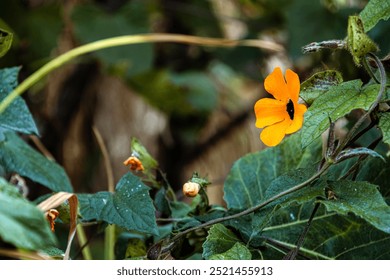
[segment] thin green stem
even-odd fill
[[[170,240],[170,244],[161,251],[164,252],[169,251],[173,247],[175,242],[187,234],[191,232],[211,226],[215,224],[224,222],[229,220],[236,219],[259,210],[264,207],[277,200],[287,195],[295,192],[303,188],[311,183],[318,178],[330,167],[330,163],[325,163],[319,171],[311,177],[305,181],[272,197],[265,201],[259,204],[247,209],[243,211],[232,215],[211,220],[198,226],[190,228],[181,232],[176,235]]]
[[[27,78],[14,89],[0,104],[0,114],[19,96],[51,72],[70,61],[84,54],[103,49],[119,46],[144,43],[167,42],[173,42],[187,44],[192,44],[205,46],[224,47],[245,46],[252,47],[256,47],[272,51],[282,51],[283,49],[281,45],[272,42],[261,40],[232,40],[212,38],[194,36],[177,34],[171,34],[154,33],[150,34],[132,35],[114,37],[93,42],[73,49],[55,58],[43,66]]]
[[[109,225],[105,228],[104,247],[104,258],[107,260],[113,260],[115,259],[115,255],[114,250],[116,236],[115,235],[115,225]]]
[[[80,247],[82,247],[82,254],[85,260],[92,260],[92,255],[89,247],[87,238],[83,227],[82,224],[78,224],[76,228],[78,240],[79,240]]]
[[[370,77],[374,80],[375,80],[375,82],[379,84],[380,82],[373,71],[372,71],[371,67],[368,62],[367,58],[366,56],[363,60],[363,65]]]

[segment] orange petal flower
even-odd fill
[[[302,127],[303,121],[303,116],[307,109],[305,105],[298,103],[300,88],[300,81],[298,75],[288,68],[284,78],[280,68],[277,66],[271,74],[267,76],[264,82],[264,88],[276,99],[268,98],[264,98],[257,101],[254,107],[256,118],[256,127],[263,129],[260,135],[262,142],[268,146],[275,146],[279,144],[286,135],[296,132]]]

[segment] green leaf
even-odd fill
[[[89,43],[98,40],[116,36],[150,33],[147,5],[144,1],[136,0],[122,6],[119,10],[114,13],[107,12],[95,5],[89,4],[76,6],[72,13],[75,35],[82,44]],[[96,56],[104,62],[108,67],[117,72],[124,74],[128,77],[149,70],[152,65],[154,52],[152,44],[137,44],[132,45],[107,49],[96,52]]]
[[[248,248],[241,243],[237,242],[238,243],[235,243],[233,247],[223,253],[213,255],[209,257],[209,260],[250,260],[252,259],[252,255]]]
[[[56,243],[55,237],[51,231],[48,223],[43,214],[36,206],[19,195],[18,197],[14,192],[15,187],[11,186],[2,178],[0,178],[0,236],[2,240],[11,244],[18,248],[30,250],[40,250]]]
[[[341,73],[337,71],[333,70],[329,70],[325,71],[316,73],[308,79],[301,84],[300,96],[307,104],[311,105],[317,97],[321,95],[326,93],[331,87],[340,84],[343,80]]]
[[[315,172],[315,168],[309,167],[310,168],[292,170],[285,174],[280,176],[274,180],[272,182],[265,192],[265,199],[268,199],[286,190],[304,182],[310,178]],[[290,194],[286,195],[272,203],[272,205],[276,205],[279,207],[285,207],[291,204],[296,203],[302,204],[303,203],[314,199],[318,196],[323,195],[323,190],[318,186],[314,183],[302,189]]]
[[[225,182],[224,189],[224,198],[229,209],[238,209],[242,210],[256,205],[265,199],[265,192],[273,180],[289,171],[311,166],[320,160],[321,152],[320,140],[315,142],[306,149],[302,149],[300,143],[300,132],[287,138],[279,145],[275,147],[266,149],[259,152],[247,155],[235,162]]]
[[[13,35],[12,33],[6,30],[2,29],[0,29],[0,57],[4,56],[7,53],[11,46],[12,45]]]
[[[360,13],[360,16],[363,22],[364,28],[366,32],[367,32],[373,28],[380,20],[388,20],[390,16],[390,3],[389,1],[377,0],[370,0],[365,7]]]
[[[217,224],[212,226],[208,232],[207,240],[202,245],[203,249],[203,253],[202,255],[205,259],[209,259],[211,256],[224,253],[230,249],[238,242],[240,242],[239,238],[232,232],[223,225],[221,224]]]
[[[390,240],[389,235],[373,227],[363,220],[351,215],[345,216],[338,215],[334,212],[330,213],[324,210],[325,207],[321,207],[314,219],[299,253],[309,259],[351,259],[359,260],[390,259]],[[275,214],[275,218],[270,226],[264,229],[263,233],[263,237],[267,239],[271,238],[274,243],[268,243],[266,249],[261,252],[264,259],[280,259],[285,255],[280,253],[280,248],[273,245],[276,242],[288,250],[295,247],[297,241],[307,222],[314,205],[304,205],[288,209],[286,207]]]
[[[193,209],[193,207],[192,207],[187,203],[179,201],[171,201],[169,205],[171,209],[172,218],[182,218],[188,215]]]
[[[308,179],[314,174],[315,170],[312,165],[319,162],[321,154],[321,146],[319,141],[310,146],[306,150],[302,150],[300,146],[300,133],[290,136],[287,140],[283,141],[281,145],[248,155],[238,160],[233,166],[231,171],[226,179],[224,188],[225,194],[224,198],[227,203],[228,209],[243,210],[254,206]],[[268,226],[272,217],[277,209],[281,207],[286,207],[290,204],[294,203],[302,203],[312,200],[318,195],[323,193],[321,189],[308,186],[302,190],[284,197],[272,203],[251,215],[229,222],[229,226],[233,227],[239,231],[246,243],[256,247],[260,246],[264,241],[259,235],[264,227]]]
[[[31,114],[25,102],[21,97],[17,97],[11,104],[0,116],[0,129],[5,130],[11,130],[27,134],[34,134],[38,135],[39,133]],[[2,101],[17,85],[18,74],[20,69],[19,67],[14,67],[12,68],[8,68],[0,69],[0,101]]]
[[[360,66],[365,55],[371,52],[376,52],[378,49],[377,45],[368,37],[364,30],[363,23],[359,16],[350,16],[348,20],[348,28],[347,47],[351,54],[356,65]]]
[[[335,211],[340,214],[345,215],[351,212],[367,221],[378,229],[390,234],[390,206],[387,205],[379,191],[377,186],[371,184],[366,182],[344,181],[335,181],[333,182],[328,182],[328,186],[335,194],[337,199],[333,200],[325,200],[321,201],[326,207],[328,211]]]
[[[378,85],[371,85],[361,88],[362,84],[360,80],[352,80],[333,87],[329,89],[327,93],[320,96],[316,99],[305,114],[304,117],[304,122],[301,134],[302,144],[302,148],[306,147],[321,135],[329,126],[329,118],[334,122],[355,109],[362,109],[367,110],[376,99],[378,92]]]
[[[154,206],[149,194],[149,188],[142,183],[138,177],[130,173],[128,173],[121,178],[116,187],[115,193],[105,192],[100,192],[93,194],[79,194],[80,212],[84,220],[89,220],[104,221],[111,224],[115,224],[128,230],[134,230],[140,232],[157,235],[158,231],[156,223]]]
[[[390,239],[387,233],[390,217],[388,213],[389,209],[378,191],[377,186],[364,182],[350,182],[346,181],[336,182],[328,182],[322,179],[318,184],[308,188],[315,189],[319,192],[318,196],[323,197],[320,193],[327,187],[335,193],[337,199],[329,200],[321,199],[317,201],[327,206],[321,207],[313,221],[300,253],[309,258],[320,259],[388,259],[390,255],[390,250],[384,250],[390,243]],[[294,248],[297,241],[306,224],[314,205],[313,203],[306,203],[296,207],[285,207],[278,210],[274,215],[268,226],[263,229],[262,236],[266,239],[270,238],[288,249]],[[263,257],[274,259],[284,257],[274,245],[268,242],[266,250],[262,252]],[[371,164],[375,161],[383,165],[383,161],[373,158],[370,164],[370,175],[375,176],[379,173],[387,173],[387,171]],[[362,172],[357,175],[357,179],[367,178]],[[382,179],[388,177],[384,174]],[[356,213],[350,216],[349,213]],[[378,172],[373,172],[372,168]],[[381,230],[376,229],[381,226]],[[371,226],[370,223],[376,227]]]
[[[130,238],[127,243],[127,248],[125,254],[125,258],[131,258],[142,257],[147,255],[147,249],[145,244],[143,240],[135,238]]]
[[[49,246],[42,249],[39,251],[49,256],[54,259],[59,260],[63,260],[65,253],[64,251],[58,248],[53,246]]]
[[[385,157],[385,163],[382,159],[371,157],[360,162],[360,167],[356,175],[355,181],[364,181],[379,186],[381,192],[386,198],[390,198],[389,186],[387,183],[388,178],[388,174],[390,171],[390,161],[389,157]],[[342,162],[331,166],[327,173],[326,180],[336,181],[342,176],[349,171],[349,169],[359,160],[356,158],[352,158],[346,160]]]
[[[383,136],[383,142],[390,144],[390,114],[388,113],[385,113],[381,114],[379,122],[379,128],[381,129]]]
[[[72,192],[72,187],[68,177],[62,167],[54,162],[49,160],[36,151],[13,132],[6,132],[5,135],[6,139],[0,143],[0,164],[4,167],[7,172],[15,172],[45,186],[55,192],[63,191],[68,192]]]
[[[324,195],[323,188],[314,182],[299,190],[284,196],[270,203],[265,207],[257,211],[251,216],[249,221],[242,220],[238,220],[230,224],[240,232],[246,244],[256,247],[263,245],[265,239],[260,236],[265,227],[269,226],[278,214],[279,209],[284,208],[289,208],[293,205],[302,204],[315,201],[316,198]],[[265,191],[265,200],[275,196],[288,189],[296,186],[302,183],[311,177],[315,173],[315,169],[311,167],[308,168],[293,170],[273,180],[269,186]]]

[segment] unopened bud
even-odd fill
[[[200,185],[197,183],[192,182],[188,182],[183,185],[183,194],[188,197],[194,197],[198,194],[200,189]]]

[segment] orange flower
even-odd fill
[[[139,171],[143,171],[144,169],[144,168],[141,161],[136,157],[135,156],[131,156],[122,163],[127,166],[128,165],[130,166],[130,170]]]
[[[271,74],[267,76],[264,82],[264,86],[267,92],[274,96],[275,99],[269,98],[264,98],[257,101],[254,107],[256,118],[256,127],[263,129],[259,137],[266,146],[275,146],[279,144],[286,134],[290,134],[296,132],[302,127],[303,121],[303,115],[307,109],[305,105],[298,103],[300,88],[300,83],[298,75],[288,68],[284,79],[281,69],[277,66]]]

